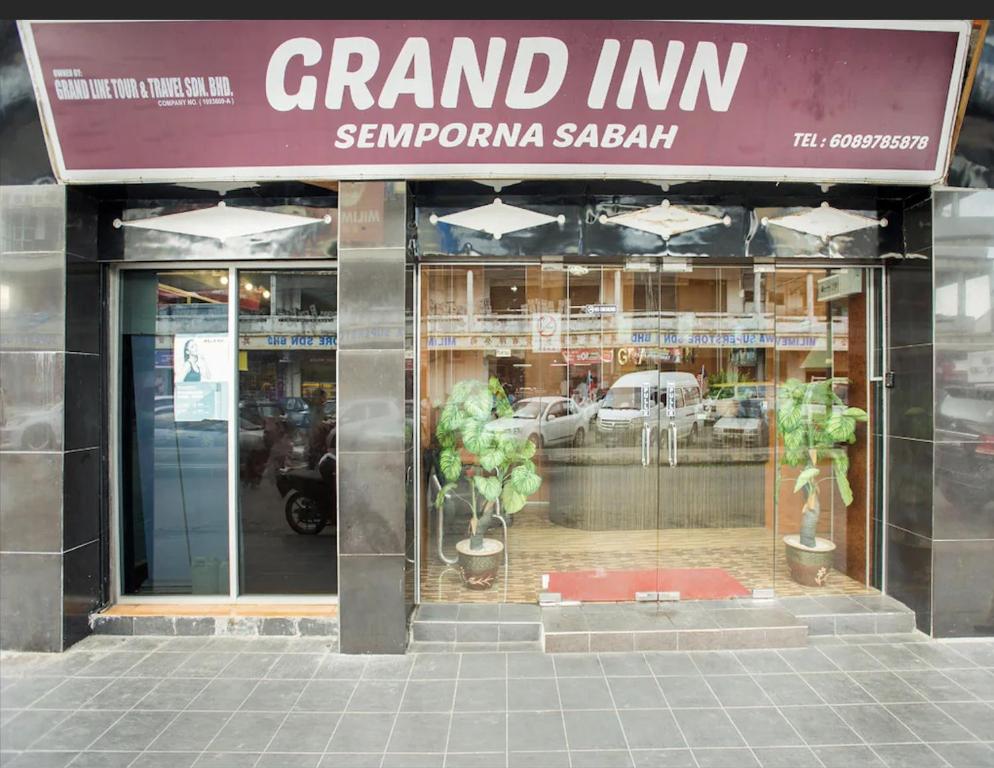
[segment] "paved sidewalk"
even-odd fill
[[[62,655],[5,654],[0,657],[0,766],[168,767],[343,768],[357,766],[594,768],[668,766],[736,768],[763,766],[862,768],[866,766],[994,766],[994,641],[933,643],[916,634],[813,638],[809,648],[774,651],[724,651],[546,655],[539,653],[420,653],[399,657],[338,655],[320,638],[136,637],[93,636]]]

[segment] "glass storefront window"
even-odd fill
[[[228,329],[228,270],[186,270],[127,272],[122,275],[120,332],[121,444],[121,564],[123,593],[139,595],[227,595],[229,591],[228,521],[228,399],[233,396]]]

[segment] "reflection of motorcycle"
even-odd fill
[[[297,468],[293,469],[279,469],[276,481],[277,489],[285,501],[285,516],[288,524],[297,534],[314,535],[320,533],[328,523],[334,521],[336,492],[335,477],[335,458],[330,452],[324,454],[320,460],[316,469]]]

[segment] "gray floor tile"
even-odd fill
[[[783,709],[782,713],[799,734],[805,741],[808,746],[848,745],[861,743],[859,738],[853,730],[828,706],[811,706]]]
[[[344,752],[348,753],[369,752],[384,752],[395,719],[394,715],[381,713],[371,714],[346,712],[341,718],[327,749],[328,752]]]
[[[748,675],[721,675],[717,676],[705,676],[705,680],[723,707],[759,706],[772,705],[771,701],[763,692],[759,685]]]
[[[70,710],[26,710],[7,721],[0,729],[0,743],[4,750],[21,750],[26,748],[36,740],[61,722],[73,712]]]
[[[629,710],[619,712],[623,730],[631,749],[660,749],[685,747],[686,743],[680,733],[673,715],[667,709],[645,709],[643,710]]]
[[[105,733],[91,746],[92,750],[144,750],[165,728],[176,713],[151,711],[134,711],[125,714]]]
[[[194,764],[194,768],[253,768],[260,757],[259,753],[245,752],[205,752],[200,755]]]
[[[272,712],[235,712],[206,749],[212,752],[263,752],[285,717],[284,713]]]
[[[703,676],[686,677],[669,676],[657,678],[665,698],[670,707],[676,708],[687,707],[718,707],[719,703],[704,680]]]
[[[645,659],[653,673],[658,676],[669,676],[673,675],[684,676],[698,674],[697,666],[691,661],[690,653],[684,652],[667,652],[648,652],[644,654]]]
[[[616,714],[613,710],[583,710],[569,711],[562,713],[565,721],[567,739],[570,750],[595,749],[628,749]]]
[[[510,678],[507,682],[508,710],[512,711],[531,710],[560,710],[558,687],[554,678]]]
[[[53,751],[51,752],[24,752],[12,757],[2,764],[5,768],[28,768],[63,768],[73,761],[79,753],[72,751]]]
[[[759,764],[756,760],[751,750],[742,748],[694,748],[693,753],[700,768],[758,768]]]
[[[369,658],[363,673],[363,680],[404,680],[408,678],[413,664],[413,657],[394,655],[388,656],[373,656]]]
[[[666,708],[666,702],[658,684],[653,676],[648,675],[640,678],[632,677],[609,677],[608,682],[616,709],[622,709],[638,708],[649,709]]]
[[[983,701],[994,701],[994,671],[975,668],[969,669],[946,669],[942,670],[946,676],[978,698]]]
[[[753,751],[763,768],[822,768],[822,764],[812,750],[807,747],[798,747],[765,747],[755,748]],[[849,768],[858,768],[858,766],[852,766]]]
[[[464,653],[461,657],[459,672],[460,679],[504,679],[507,675],[507,660],[508,654],[498,653]]]
[[[95,660],[90,664],[77,672],[77,676],[96,677],[110,677],[122,675],[147,656],[149,652],[143,651],[141,652],[110,652]]]
[[[261,653],[241,652],[219,673],[218,678],[233,678],[262,679],[280,656],[276,653]]]
[[[446,762],[444,753],[439,752],[434,754],[420,753],[386,753],[381,764],[382,768],[443,768]]]
[[[929,663],[902,646],[893,644],[864,645],[866,651],[884,664],[886,668],[893,670],[922,670],[931,668]]]
[[[539,752],[529,751],[508,752],[508,768],[570,768],[570,757],[567,751],[545,751]]]
[[[87,709],[127,710],[133,707],[158,685],[161,681],[149,678],[142,678],[138,679],[119,679],[112,681],[109,685],[85,702],[81,708]]]
[[[818,647],[799,648],[784,649],[778,652],[795,671],[803,675],[818,672],[827,672],[838,671],[839,669],[828,656],[822,653]]]
[[[936,706],[930,703],[886,704],[888,710],[903,723],[921,740],[927,742],[954,741],[968,741],[973,740],[973,736],[966,730]]]
[[[61,677],[27,677],[25,678],[14,678],[12,683],[5,686],[0,692],[0,707],[7,709],[24,709],[62,683],[66,679]]]
[[[192,655],[176,668],[176,674],[187,677],[206,677],[213,678],[235,660],[237,654],[232,652],[216,652],[204,651]]]
[[[897,672],[901,678],[930,701],[973,701],[976,697],[939,670],[928,670],[926,671]]]
[[[678,749],[652,750],[635,751],[633,748],[632,754],[636,768],[696,768],[696,763],[690,749]]]
[[[821,761],[825,768],[882,768],[884,764],[869,747],[860,745],[852,745],[848,746],[832,746],[814,747],[812,750]]]
[[[291,709],[305,687],[307,682],[300,680],[261,680],[251,693],[242,703],[240,710],[249,711],[287,712]]]
[[[557,677],[600,677],[604,674],[597,654],[570,653],[568,654],[557,654],[553,655]]]
[[[253,768],[316,768],[322,756],[321,754],[290,753],[263,753]]]
[[[506,699],[506,680],[502,678],[498,680],[478,679],[459,679],[456,689],[455,706],[456,711],[503,711],[507,710]]]
[[[339,715],[335,713],[291,712],[279,727],[266,749],[267,752],[323,752],[331,738],[339,719]]]
[[[981,741],[994,742],[994,707],[983,703],[941,703],[936,705],[952,718],[963,726]]]
[[[994,643],[988,640],[956,643],[954,647],[955,651],[979,666],[989,668],[994,668]]]
[[[538,678],[555,677],[554,661],[551,655],[543,653],[519,653],[507,655],[507,673],[509,678]]]
[[[405,685],[405,681],[387,680],[368,680],[362,679],[357,685],[348,706],[348,712],[394,712],[398,710]]]
[[[31,749],[82,751],[94,742],[125,713],[120,711],[77,711],[58,723],[31,745]]]
[[[335,679],[358,680],[363,676],[367,662],[366,657],[353,655],[327,654],[322,660],[314,676],[315,679]]]
[[[114,681],[107,678],[67,678],[58,686],[37,700],[31,705],[31,709],[74,709],[78,708]]]
[[[400,708],[401,712],[448,712],[452,710],[456,684],[456,680],[412,680],[408,682]]]
[[[747,671],[753,673],[766,673],[789,672],[793,671],[787,663],[775,650],[744,650],[735,652],[735,656]]]
[[[994,747],[988,744],[974,743],[934,743],[929,746],[947,761],[952,768],[994,768]]]
[[[136,705],[136,709],[171,710],[179,710],[184,709],[205,689],[209,682],[207,678],[170,678],[163,680]]]
[[[340,754],[336,753],[323,756],[318,765],[318,768],[380,768],[382,757],[381,753],[360,753]]]
[[[136,759],[139,753],[132,751],[87,751],[81,753],[71,762],[72,768],[126,768]]]
[[[387,752],[445,752],[451,714],[437,713],[401,713],[397,717],[387,748]]]
[[[606,676],[613,677],[649,676],[651,671],[643,656],[637,653],[609,653],[600,655],[600,660],[603,671]]]
[[[865,689],[880,703],[893,703],[920,702],[925,700],[923,696],[895,673],[888,671],[878,672],[855,672],[849,673],[850,677]]]
[[[804,676],[805,680],[825,702],[831,705],[846,704],[875,703],[875,699],[848,675],[842,672],[826,672],[824,673],[816,673]]]
[[[235,711],[249,695],[257,684],[257,680],[241,679],[218,679],[209,682],[199,694],[193,698],[189,705],[189,709],[198,710],[206,710]]]
[[[447,752],[500,752],[502,756],[506,747],[507,737],[507,716],[503,713],[467,713],[455,712],[452,717],[448,738]]]
[[[947,764],[940,756],[925,744],[897,744],[895,745],[883,745],[873,746],[874,750],[888,768],[943,768]]]
[[[633,768],[631,756],[627,750],[591,750],[589,751],[570,751],[570,757],[573,768]]]
[[[558,712],[509,712],[507,730],[508,738],[508,750],[512,752],[518,751],[523,752],[554,750],[566,750],[566,745],[562,713]]]
[[[354,680],[312,680],[306,684],[302,692],[294,705],[294,710],[304,711],[343,712],[358,683]]]
[[[691,660],[702,674],[707,675],[738,674],[744,674],[745,670],[732,651],[702,651],[690,653]]]
[[[230,718],[230,714],[226,712],[180,712],[151,743],[147,749],[155,751],[178,751],[193,750],[202,751],[210,744]]]
[[[126,671],[122,676],[129,677],[142,677],[165,678],[175,674],[178,667],[191,657],[189,652],[172,652],[154,651]]]
[[[754,679],[773,703],[778,706],[802,705],[823,703],[815,691],[807,684],[802,676],[793,673],[789,674],[774,674],[755,675]]]
[[[425,680],[454,679],[458,678],[459,658],[458,654],[422,654],[415,657],[411,675],[411,680]]]
[[[322,660],[322,656],[315,654],[294,653],[281,655],[267,672],[267,677],[273,679],[309,680],[313,677]]]
[[[741,734],[748,746],[753,747],[802,746],[803,741],[777,709],[766,707],[744,708],[729,710],[727,714]]]
[[[744,742],[726,713],[719,709],[674,709],[673,713],[688,744],[692,748],[709,747],[731,747],[744,746]]]
[[[605,678],[559,677],[558,683],[560,698],[563,710],[590,709],[606,709],[613,708],[611,697]]]
[[[148,751],[138,755],[128,768],[191,768],[199,757],[200,752],[158,752]]]
[[[862,647],[846,645],[832,645],[818,648],[819,650],[839,668],[844,671],[871,671],[884,669],[884,663],[868,653]]]
[[[936,643],[909,644],[908,650],[928,663],[933,667],[940,669],[967,669],[976,667],[974,662],[956,651],[956,647],[951,645],[944,645]]]
[[[455,753],[450,751],[445,754],[444,759],[445,768],[506,768],[507,756],[505,752],[479,752]]]
[[[854,705],[835,706],[835,711],[865,742],[872,745],[879,744],[913,742],[918,741],[917,737],[897,718],[882,705],[876,704]]]

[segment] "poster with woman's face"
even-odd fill
[[[226,419],[226,400],[230,375],[229,341],[227,335],[203,334],[177,334],[174,338],[173,356],[174,388],[174,409],[176,421],[198,421],[208,419]]]

